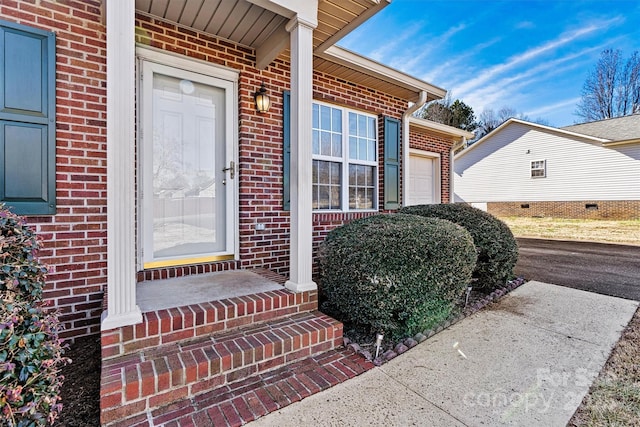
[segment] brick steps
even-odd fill
[[[162,425],[166,427],[191,426],[239,426],[354,377],[374,367],[374,365],[347,347],[328,351],[279,368],[204,392],[195,396],[183,398],[172,403],[110,424],[110,427],[146,427]]]
[[[132,421],[128,417],[152,413],[161,408],[185,405],[185,401],[195,402],[197,406],[210,406],[204,402],[212,399],[201,396],[213,393],[213,397],[225,394],[220,387],[228,387],[240,380],[276,369],[284,365],[334,349],[342,344],[342,324],[320,312],[312,311],[270,320],[239,329],[224,331],[211,335],[201,335],[191,339],[173,340],[159,346],[146,345],[141,349],[103,360],[101,392],[101,422],[106,425],[117,422]],[[242,311],[236,304],[235,317],[225,310],[227,318],[246,317],[247,313]],[[208,314],[202,314],[193,320],[206,321]],[[184,315],[186,310],[176,309]],[[197,326],[186,328],[195,331]],[[270,386],[255,393],[262,393]],[[160,320],[160,331],[164,323]]]
[[[317,309],[317,292],[292,293],[283,288],[282,290],[270,291],[215,301],[147,312],[143,314],[143,321],[139,324],[102,332],[102,360],[129,354],[134,354],[138,351],[184,340],[188,340],[269,320],[311,311]]]

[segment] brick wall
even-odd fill
[[[589,201],[554,201],[532,202],[527,201],[517,202],[487,202],[487,211],[492,214],[501,217],[507,217],[511,216],[520,217],[552,217],[559,218],[627,220],[640,219],[640,200],[618,201],[604,201],[593,200]]]
[[[410,148],[438,153],[440,154],[441,188],[441,203],[449,203],[450,199],[450,151],[454,142],[451,138],[434,132],[430,132],[424,129],[412,127],[410,137]]]
[[[97,333],[99,329],[103,286],[106,282],[106,55],[105,28],[101,21],[100,0],[58,2],[1,0],[0,5],[0,19],[22,24],[56,33],[56,90],[57,138],[56,147],[57,214],[53,216],[28,217],[27,222],[36,229],[43,242],[43,249],[40,254],[42,261],[49,265],[51,270],[44,296],[60,310],[60,318],[67,330],[61,335],[68,337]]]
[[[98,332],[106,275],[106,39],[100,0],[47,2],[43,0],[23,1],[3,0],[0,6],[1,19],[56,32],[57,92],[57,215],[27,218],[43,239],[42,260],[52,267],[45,295],[61,312],[60,318],[67,329],[62,336],[74,337]],[[283,143],[282,138],[282,91],[289,89],[290,71],[286,58],[281,57],[264,70],[255,69],[255,52],[249,48],[143,15],[137,15],[137,42],[238,70],[239,138],[239,241],[240,260],[203,265],[160,269],[138,273],[138,281],[238,268],[264,267],[287,276],[289,256],[289,212],[282,210]],[[382,116],[389,116],[400,120],[407,105],[406,101],[317,72],[313,79],[314,99],[364,111],[379,116],[379,133],[382,141]],[[345,222],[371,213],[314,214],[314,250],[330,229]],[[412,147],[442,152],[443,200],[448,200],[448,145],[438,138],[425,135],[412,141]],[[266,115],[255,112],[253,94],[264,80],[272,100],[272,107]],[[383,146],[380,142],[380,204],[382,204]],[[265,230],[255,230],[257,222],[265,225]]]

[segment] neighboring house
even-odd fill
[[[108,422],[172,402],[169,391],[154,401],[149,397],[166,390],[160,378],[154,383],[149,364],[125,367],[112,360],[124,355],[218,330],[317,308],[317,286],[313,279],[315,252],[328,231],[346,222],[411,203],[448,202],[451,196],[450,162],[453,145],[473,136],[451,127],[411,118],[411,114],[427,102],[445,97],[445,90],[336,46],[336,42],[388,4],[390,0],[170,0],[33,2],[20,0],[3,3],[0,12],[0,82],[5,90],[0,97],[1,200],[35,227],[43,242],[42,259],[51,267],[45,296],[59,309],[65,338],[103,332],[103,422]],[[209,278],[205,273],[243,269],[267,270],[287,277],[281,293],[263,293],[208,305],[186,305],[192,284]],[[179,277],[187,281],[170,309],[148,311],[140,308],[139,286],[154,286],[163,279]],[[168,370],[191,379],[193,359],[182,358]],[[332,345],[341,341],[341,329],[333,327],[311,337],[326,336]],[[269,111],[257,112],[256,97],[265,93],[270,99]],[[171,384],[170,390],[183,397],[186,389]],[[313,351],[329,348],[316,343]]]
[[[559,128],[545,126],[511,118],[467,149],[455,155],[455,200],[472,204],[499,216],[544,216],[565,218],[630,219],[640,218],[640,114]]]

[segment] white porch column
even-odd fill
[[[103,315],[101,329],[105,330],[135,324],[142,321],[141,311],[136,304],[135,227],[135,190],[134,186],[135,160],[135,134],[134,130],[135,104],[135,2],[108,0],[106,4],[107,46],[107,250],[107,276],[108,303],[107,310]]]
[[[317,289],[316,283],[312,281],[312,172],[312,104],[313,100],[312,85],[313,61],[313,30],[317,24],[306,21],[296,17],[289,22],[286,28],[290,33],[291,69],[291,96],[290,119],[291,133],[290,203],[291,229],[290,260],[290,279],[284,284],[290,290],[300,292]]]

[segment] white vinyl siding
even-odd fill
[[[457,156],[455,160],[455,191],[456,201],[475,202],[538,201],[621,200],[640,200],[640,144],[604,147],[599,143],[536,128],[518,123],[511,123],[501,131]],[[531,161],[546,160],[546,179],[531,179]]]

